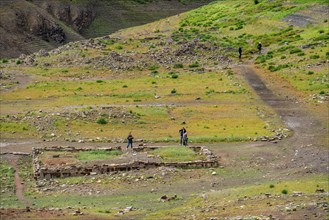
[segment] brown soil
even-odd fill
[[[9,157],[8,160],[10,164],[15,170],[14,178],[15,184],[15,189],[16,195],[19,200],[20,201],[27,207],[29,207],[29,203],[27,199],[25,198],[24,193],[24,186],[22,180],[19,175],[19,169],[18,162],[19,156],[14,155],[10,155],[10,159]]]

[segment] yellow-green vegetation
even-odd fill
[[[280,206],[293,201],[299,204],[303,204],[303,200],[291,196],[291,194],[296,193],[309,197],[313,195],[317,189],[323,189],[328,191],[329,189],[327,176],[319,175],[305,178],[298,180],[291,180],[266,183],[255,185],[242,186],[214,191],[206,193],[203,198],[199,195],[192,198],[180,207],[168,210],[162,210],[148,215],[145,219],[160,219],[164,218],[173,219],[179,219],[184,212],[186,214],[192,211],[197,218],[204,219],[213,216],[235,216],[254,213],[259,213],[259,210],[273,212],[272,206]],[[207,213],[203,211],[206,207],[210,207],[213,206],[218,207]],[[265,194],[272,196],[270,199]],[[267,204],[273,204],[270,206]]]
[[[15,194],[15,190],[14,175],[15,171],[14,168],[9,165],[7,161],[2,158],[1,157],[0,164],[0,189],[1,193],[0,200],[0,206],[3,207],[8,207],[6,206],[13,207],[21,206],[24,205],[20,203],[17,198]]]
[[[75,156],[78,160],[83,161],[97,161],[106,160],[110,160],[122,154],[122,152],[118,150],[113,150],[109,151],[105,150],[95,150],[91,151],[81,151]]]
[[[55,80],[39,81],[30,85],[26,88],[18,89],[9,93],[2,94],[2,99],[7,101],[2,104],[2,112],[12,112],[12,104],[22,111],[34,111],[40,109],[46,111],[63,111],[62,108],[68,109],[64,115],[53,114],[51,115],[38,112],[29,112],[28,116],[45,118],[51,117],[51,122],[49,129],[40,132],[41,137],[49,139],[51,132],[68,139],[71,133],[80,133],[81,138],[93,139],[97,137],[112,139],[125,137],[129,131],[133,131],[134,136],[150,141],[165,142],[178,140],[177,134],[182,122],[186,123],[191,136],[190,141],[196,142],[244,141],[261,136],[273,136],[272,130],[280,129],[280,122],[274,118],[269,122],[264,122],[257,106],[259,101],[253,98],[254,94],[241,78],[231,71],[211,72],[200,74],[183,70],[173,71],[158,70],[157,72],[140,73],[136,76],[127,78],[121,75],[120,79],[106,80],[96,79],[92,81],[61,81]],[[27,133],[36,135],[32,126],[28,124],[17,127],[19,123],[11,123],[12,119],[8,116],[2,117],[1,126],[4,136],[22,135]],[[81,113],[100,108],[97,106],[108,106],[110,111],[102,111],[102,115],[97,117],[79,117],[69,121],[68,115]],[[264,108],[265,112],[272,115],[271,110]],[[76,69],[67,69],[68,73]],[[110,113],[120,111],[120,114]],[[30,120],[25,120],[31,123],[35,123]]]
[[[196,152],[189,148],[183,147],[161,147],[150,152],[150,154],[161,156],[160,157],[163,162],[183,162],[188,161],[203,160],[205,159],[204,156],[198,155]]]
[[[173,33],[175,41],[193,40],[197,38],[203,41],[213,41],[222,47],[221,53],[225,54],[231,57],[237,57],[237,49],[240,45],[243,49],[243,59],[254,57],[258,52],[256,47],[259,41],[263,46],[263,50],[261,55],[257,55],[255,63],[268,71],[276,74],[280,77],[287,80],[296,90],[304,92],[307,95],[311,94],[324,95],[329,95],[329,78],[327,68],[320,64],[326,62],[329,52],[327,47],[329,36],[328,20],[324,17],[316,15],[317,8],[321,8],[320,4],[324,4],[328,5],[328,1],[323,0],[315,1],[296,1],[292,0],[288,1],[259,1],[258,5],[251,1],[245,1],[236,0],[232,1],[226,1],[216,2],[190,12],[186,13],[186,17],[180,22],[180,28]],[[300,13],[306,17],[303,25],[299,25],[298,20],[302,19],[301,17],[295,18],[297,25],[293,23],[285,22],[283,18],[294,13]],[[308,22],[307,17],[314,22]]]
[[[50,165],[62,165],[60,164],[64,163],[67,165],[77,164],[81,162],[94,161],[108,161],[113,159],[123,154],[122,153],[122,152],[118,150],[91,150],[89,151],[68,152],[46,151],[39,156],[40,160],[43,164]]]

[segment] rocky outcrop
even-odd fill
[[[71,26],[72,26],[75,31],[80,32],[85,28],[89,27],[95,17],[95,12],[91,3],[90,4],[82,5],[73,5],[68,3],[56,1],[45,1],[47,2],[42,2],[41,7],[56,18]]]
[[[66,37],[64,32],[62,28],[57,24],[53,21],[49,20],[39,13],[28,13],[25,11],[18,11],[14,14],[16,15],[15,19],[15,23],[18,29],[20,29],[31,34],[42,38],[42,40],[49,41],[53,40],[54,41],[58,43],[62,43],[65,41]]]
[[[148,1],[147,3],[142,4],[134,0],[116,1],[118,0],[91,0],[77,1],[37,0],[30,1],[20,0],[1,0],[0,5],[1,9],[0,14],[0,57],[18,57],[23,53],[28,55],[41,49],[50,50],[69,42],[83,40],[86,38],[90,38],[108,35],[122,29],[147,23],[180,13],[203,5],[212,0],[192,0],[183,4],[180,0],[165,1],[161,0]],[[107,59],[100,63],[107,63]]]

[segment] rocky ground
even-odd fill
[[[295,94],[284,94],[285,91],[276,92],[270,83],[262,80],[262,73],[247,65],[239,65],[234,68],[237,73],[243,75],[261,98],[278,113],[289,129],[293,131],[292,137],[272,142],[266,140],[252,143],[209,145],[208,147],[217,155],[221,157],[221,166],[231,168],[235,170],[242,166],[242,173],[252,169],[262,169],[262,176],[235,178],[224,178],[212,171],[213,175],[206,177],[203,170],[196,170],[192,172],[178,169],[160,168],[135,172],[119,173],[104,177],[91,177],[82,184],[64,185],[56,180],[44,183],[38,182],[38,189],[46,194],[50,192],[77,193],[96,195],[105,195],[121,193],[125,192],[124,188],[134,184],[133,191],[141,187],[145,187],[152,192],[168,192],[162,199],[167,200],[175,192],[180,192],[181,185],[177,182],[177,178],[190,178],[189,186],[183,191],[192,192],[201,188],[206,192],[210,190],[221,190],[233,185],[241,185],[237,181],[246,184],[263,180],[287,180],[315,174],[324,174],[328,172],[328,150],[326,146],[328,129],[323,120],[328,116],[324,114],[316,114],[294,99],[288,99]],[[328,195],[322,188],[310,195],[297,192],[287,195],[261,195],[254,197],[245,197],[234,202],[223,206],[212,202],[206,203],[200,211],[208,216],[215,216],[207,219],[248,219],[256,217],[267,219],[324,219],[328,214]],[[61,145],[60,141],[43,143],[36,140],[21,141],[17,140],[13,140],[1,144],[2,151],[21,151],[30,152],[31,148],[37,145]],[[42,209],[45,216],[59,217],[63,216],[80,215],[81,210],[68,209]],[[5,219],[20,216],[36,215],[40,209],[22,210],[5,209],[0,211]],[[252,204],[260,203],[267,204],[266,212],[271,214],[259,215],[264,212],[247,211],[244,207],[248,207]],[[110,189],[103,186],[102,181],[109,181],[122,186]],[[96,147],[109,144],[101,143],[71,143],[77,146],[87,145]],[[234,218],[232,209],[237,206],[241,208],[240,214]],[[128,211],[117,212],[119,216],[126,212],[134,212],[131,206]],[[240,160],[242,151],[244,156],[251,159],[245,160]],[[199,218],[192,214],[189,218]],[[97,219],[97,216],[90,217],[88,218]],[[159,194],[159,200],[163,197]],[[218,212],[219,208],[224,211]]]

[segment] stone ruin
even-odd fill
[[[32,150],[33,165],[34,173],[34,177],[36,180],[41,179],[63,178],[68,177],[91,175],[104,174],[123,171],[137,170],[144,169],[160,167],[165,166],[165,167],[188,168],[201,168],[218,167],[219,163],[217,158],[211,151],[206,148],[202,146],[198,147],[188,147],[197,153],[205,156],[206,160],[199,160],[183,162],[162,162],[146,161],[134,160],[128,163],[117,163],[117,164],[105,162],[101,164],[97,163],[90,165],[85,164],[83,165],[74,165],[58,166],[48,167],[44,166],[39,159],[39,155],[46,151],[59,152],[76,152],[83,151],[104,150],[109,151],[114,150],[118,150],[122,151],[121,147],[107,148],[85,148],[63,147],[57,147],[34,148]],[[149,151],[154,150],[161,147],[151,147],[141,146],[139,147],[134,147],[132,151],[137,152]],[[55,155],[54,157],[59,158],[59,155]]]

